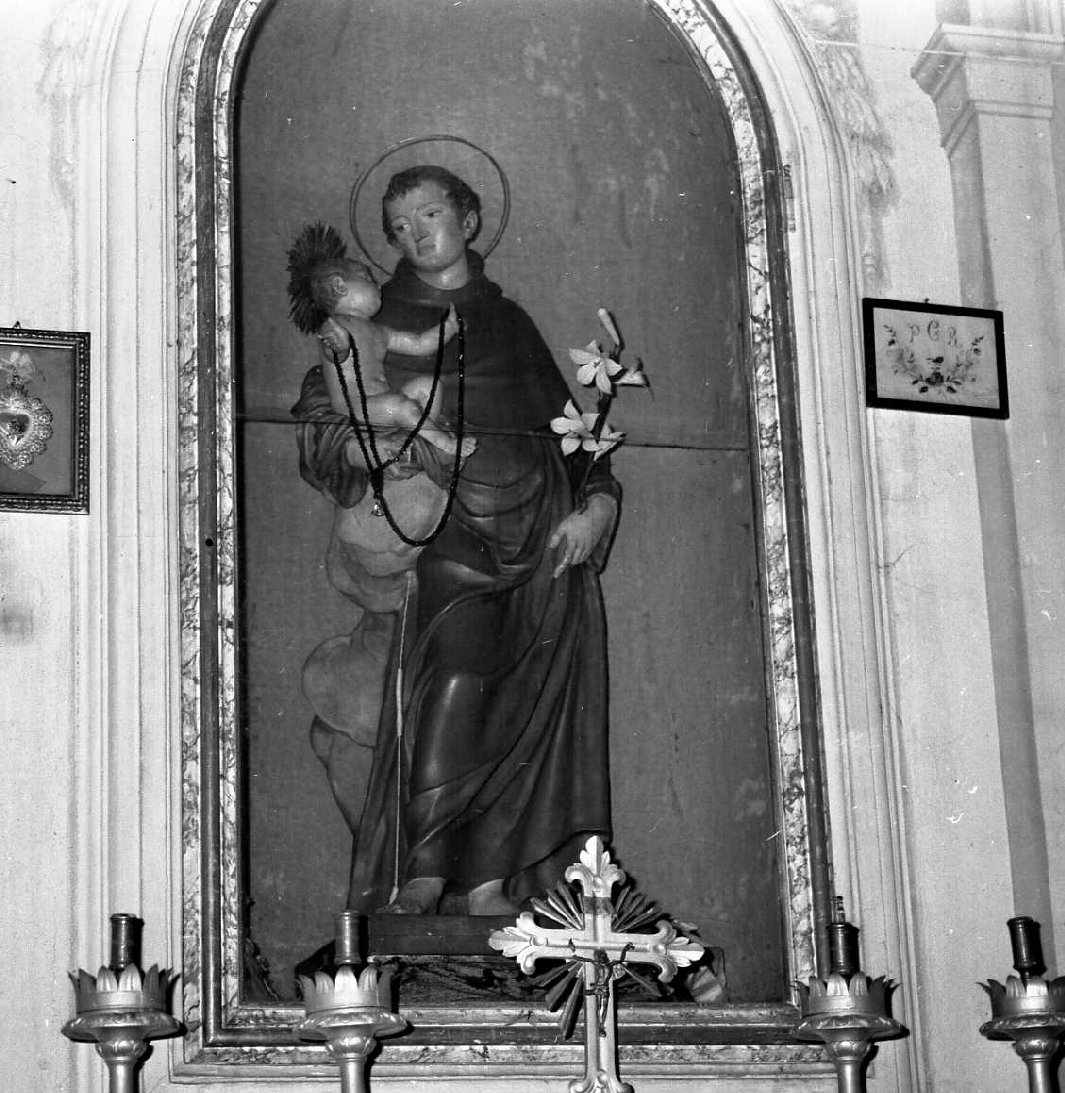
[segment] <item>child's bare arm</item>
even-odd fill
[[[470,456],[478,444],[473,437],[464,437],[461,448],[453,434],[428,420],[423,420],[423,407],[404,394],[391,393],[367,399],[367,415],[371,424],[389,425],[411,432],[418,430],[422,439],[449,455]]]
[[[334,353],[339,360],[345,360],[350,351],[350,334],[346,328],[332,318],[327,318],[323,324],[317,329],[316,335],[322,347],[323,355],[330,360],[334,360]]]
[[[330,318],[317,331],[321,347],[323,372],[333,411],[346,416],[350,413],[348,397],[357,410],[360,399],[355,371],[355,359],[351,353],[351,345],[355,344],[363,391],[369,396],[376,396],[390,391],[383,372],[384,344],[379,332],[368,323],[361,327],[355,322],[351,327]],[[338,370],[343,372],[348,392],[345,397]]]
[[[385,333],[389,350],[406,355],[415,356],[430,356],[436,352],[439,341],[439,327],[435,326],[420,334],[394,330],[386,327],[379,328]],[[449,342],[458,330],[458,319],[456,310],[453,305],[448,311],[444,324],[444,342]]]
[[[323,375],[330,398],[331,406],[334,412],[347,416],[349,411],[340,383],[337,370],[340,365],[350,357],[349,332],[333,319],[328,319],[317,331],[320,346]]]

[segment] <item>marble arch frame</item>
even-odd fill
[[[876,884],[886,907],[894,906],[897,844],[889,808],[852,820],[849,796],[888,777],[889,755],[875,757],[873,774],[855,777],[842,728],[851,716],[879,722],[885,653],[878,640],[878,595],[866,563],[875,539],[867,496],[867,454],[856,371],[841,365],[830,379],[817,375],[815,360],[857,360],[858,333],[847,271],[857,268],[857,197],[852,193],[831,117],[822,108],[817,76],[794,27],[779,9],[768,4],[753,13],[723,2],[716,11],[695,0],[655,0],[655,7],[676,27],[718,82],[725,78],[739,146],[744,149],[747,210],[760,208],[762,230],[753,232],[751,245],[767,256],[774,249],[765,222],[782,211],[778,200],[764,201],[760,186],[776,163],[789,163],[798,189],[798,231],[785,248],[782,228],[771,260],[795,303],[790,327],[772,323],[773,278],[754,277],[748,287],[753,324],[767,334],[756,357],[760,434],[768,438],[779,419],[775,371],[784,354],[793,356],[801,396],[797,405],[804,446],[793,454],[805,479],[812,604],[821,647],[804,651],[816,660],[830,812],[846,820],[830,836],[836,889],[852,897]],[[282,1063],[293,1078],[316,1070],[316,1057],[263,1036],[260,1028],[284,1015],[243,1011],[235,1003],[234,953],[224,951],[237,888],[223,847],[233,838],[235,757],[232,738],[221,737],[217,750],[199,734],[201,712],[226,702],[227,612],[232,610],[230,497],[222,489],[219,506],[202,505],[197,467],[225,449],[225,401],[204,394],[225,390],[229,380],[228,243],[229,183],[227,152],[228,85],[242,38],[260,5],[259,0],[212,0],[176,16],[170,31],[179,42],[167,95],[176,115],[176,182],[177,350],[169,357],[178,390],[178,468],[170,503],[181,511],[180,588],[168,597],[182,617],[180,703],[182,782],[182,946],[187,1018],[194,1031],[172,1058],[177,1073],[252,1076],[246,1067]],[[788,532],[798,526],[780,487],[780,446],[762,444],[768,558],[778,567],[770,588],[777,664],[794,664],[788,549],[802,539]],[[629,1070],[653,1075],[665,1067],[678,1078],[713,1072],[757,1072],[765,1065],[825,1072],[815,1052],[795,1046],[756,1052],[748,1044],[679,1050],[665,1062],[634,1059]],[[796,977],[813,971],[815,923],[810,868],[824,869],[806,843],[810,827],[797,822],[806,798],[799,794],[800,812],[791,812],[789,906],[793,922],[789,972]],[[778,743],[794,784],[804,765],[801,719],[794,672],[777,674]],[[865,922],[866,933],[893,955],[905,949],[905,927],[884,921]],[[856,866],[855,844],[872,838],[880,849],[870,883]],[[220,674],[199,669],[202,634],[216,635]],[[736,60],[743,49],[768,106],[738,74]],[[854,551],[841,551],[832,533],[834,526],[858,527]],[[832,300],[832,321],[815,325],[807,300]],[[773,118],[778,156],[771,140],[759,147],[763,110]],[[782,1013],[750,1013],[747,1026],[781,1025]],[[415,1073],[403,1062],[378,1066],[380,1078]],[[216,930],[217,950],[204,949],[200,928],[206,921]],[[825,470],[830,452],[843,459],[844,471],[830,479]],[[804,186],[816,168],[827,169],[828,187]],[[215,124],[208,134],[198,120],[210,100]],[[201,777],[205,762],[225,775],[217,783]],[[218,836],[218,854],[205,853],[204,833]],[[573,1070],[554,1050],[555,1065],[537,1073]],[[837,264],[831,277],[823,272],[827,251]],[[834,223],[831,207],[849,209],[851,214]],[[220,429],[222,444],[205,449]],[[817,846],[829,852],[826,831]],[[218,889],[202,880],[218,876]],[[797,74],[799,86],[782,84]]]

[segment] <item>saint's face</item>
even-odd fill
[[[472,213],[461,219],[442,186],[432,181],[428,181],[389,203],[386,209],[394,239],[393,244],[425,280],[440,287],[456,287],[464,282],[468,274],[466,246],[477,225],[476,216]]]

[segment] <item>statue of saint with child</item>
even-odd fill
[[[309,226],[288,255],[293,319],[321,342],[321,362],[307,373],[295,410],[302,477],[336,506],[327,570],[335,587],[363,610],[355,631],[323,642],[304,667],[304,691],[316,712],[311,737],[354,838],[348,907],[365,912],[512,915],[525,897],[549,888],[591,835],[610,839],[605,622],[598,578],[617,522],[619,488],[609,469],[609,433],[575,429],[559,442],[570,391],[534,322],[489,279],[474,244],[482,228],[482,199],[460,176],[433,163],[389,173],[380,208],[385,239],[400,261],[379,289],[371,269],[348,258],[340,235],[320,225]]]

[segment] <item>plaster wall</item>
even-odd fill
[[[1018,462],[1011,439],[1035,436],[1052,465],[1065,456],[1055,399],[1034,397],[1052,368],[1059,342],[1054,318],[1026,292],[1035,262],[1061,276],[1060,255],[1035,248],[1032,235],[986,232],[995,297],[964,302],[1004,308],[1014,388],[1037,378],[1007,424],[975,429],[968,420],[863,409],[857,307],[861,294],[961,302],[974,270],[953,213],[958,202],[934,107],[910,73],[936,26],[933,2],[860,3],[857,21],[833,20],[830,4],[783,10],[760,1],[720,5],[759,76],[795,186],[795,230],[789,236],[833,853],[838,887],[861,926],[866,967],[902,980],[898,1011],[911,1039],[881,1048],[870,1087],[987,1093],[1016,1084],[1020,1064],[1007,1049],[977,1035],[988,1008],[974,981],[1009,970],[1004,919],[1014,912],[1044,914],[1047,933],[1062,902],[1056,874],[1038,875],[1043,808],[1018,809],[1037,755],[1047,787],[1061,782],[1054,726],[1061,682],[1047,651],[1065,639],[1065,624],[1052,604],[1041,614],[1039,589],[1058,596],[1056,478]],[[6,792],[0,799],[0,886],[8,909],[2,931],[8,989],[0,994],[0,1084],[15,1091],[104,1089],[102,1068],[90,1052],[58,1035],[72,1003],[64,971],[102,960],[106,915],[133,910],[146,919],[148,959],[180,965],[177,910],[180,845],[173,778],[176,648],[173,618],[174,407],[172,82],[166,77],[191,15],[179,1],[26,4],[3,0],[0,100],[15,123],[0,134],[0,323],[91,331],[93,339],[91,513],[87,516],[0,513],[0,658],[5,711]],[[992,660],[1004,622],[995,591],[1019,589],[1029,677],[1005,699]],[[988,532],[987,479],[993,473],[1025,490],[1020,548],[1014,560]],[[1053,172],[1026,208],[1040,236],[1057,239],[1059,202]],[[1039,694],[1032,748],[1002,747],[1003,735]],[[166,1051],[155,1051],[144,1088],[168,1088]],[[991,440],[1005,451],[993,469],[980,457]],[[639,1084],[652,1093],[681,1087],[663,1077]],[[750,1088],[727,1078],[685,1088]],[[392,1089],[440,1088],[396,1078]],[[491,1082],[493,1093],[516,1093],[518,1084]],[[847,71],[859,57],[869,85]],[[960,181],[977,186],[975,162]],[[258,1088],[301,1088],[264,1079]]]
[[[90,695],[80,690],[74,667],[74,650],[86,651],[89,637],[81,627],[79,581],[88,561],[89,531],[86,520],[5,512],[0,518],[0,675],[4,697],[5,779],[9,787],[0,800],[0,886],[8,909],[2,947],[15,956],[20,990],[5,992],[3,1020],[6,1027],[0,1052],[0,1081],[11,1088],[43,1088],[73,1089],[73,1057],[60,1043],[59,1031],[69,1002],[65,970],[76,943],[75,890],[92,906],[99,898],[96,884],[79,885],[79,835],[74,821],[79,796],[76,724]],[[52,138],[64,121],[36,86],[45,69],[44,46],[53,12],[46,6],[4,15],[11,28],[2,45],[4,116],[9,119],[0,136],[4,183],[0,211],[0,296],[5,326],[81,329],[75,301],[80,280],[75,271],[78,246],[71,225],[71,210],[52,178]],[[82,797],[81,836],[99,829],[100,813]],[[38,261],[32,240],[43,238],[32,226],[47,225],[49,261]]]

